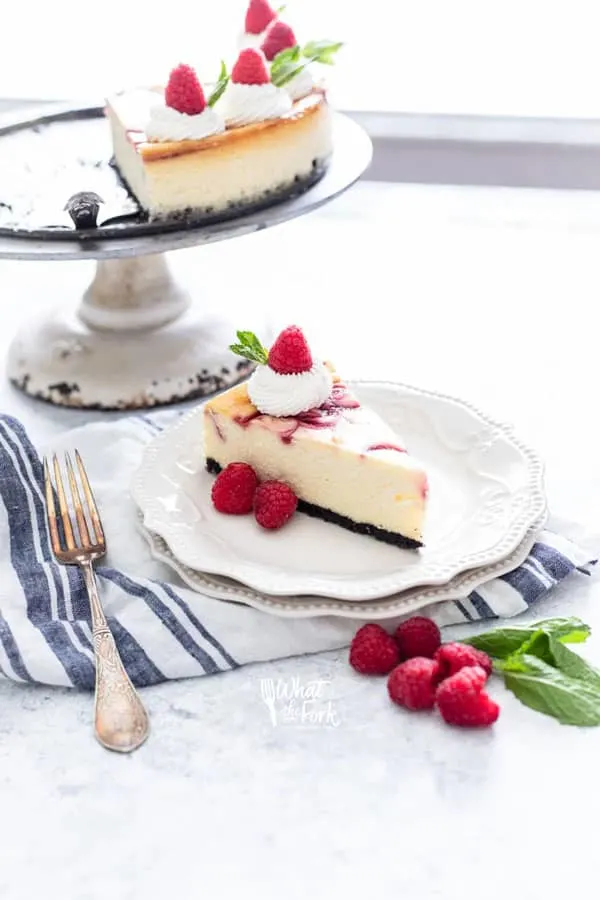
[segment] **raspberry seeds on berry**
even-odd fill
[[[259,35],[268,27],[270,23],[276,19],[277,13],[266,0],[250,0],[245,17],[245,33]]]
[[[268,61],[273,61],[276,55],[282,51],[297,46],[297,39],[291,27],[282,21],[277,20],[272,23],[268,29],[266,36],[261,48],[265,56]]]
[[[488,676],[481,666],[464,667],[458,672],[442,681],[436,692],[436,702],[441,715],[448,724],[464,727],[485,727],[494,723],[499,716],[500,708],[483,689]]]
[[[424,616],[413,616],[399,625],[394,634],[400,650],[401,659],[409,659],[413,657],[420,657],[433,658],[436,651],[440,646],[441,642],[440,630],[434,621]]]
[[[217,477],[212,487],[211,495],[214,506],[219,512],[236,515],[246,514],[252,511],[256,489],[258,484],[258,478],[253,468],[245,463],[241,462],[235,462],[228,465]]]
[[[438,663],[432,659],[421,657],[415,657],[401,663],[391,673],[388,679],[388,691],[391,701],[412,710],[432,709],[435,701],[435,694],[440,672]]]
[[[231,80],[233,84],[256,85],[261,85],[270,83],[270,75],[266,64],[266,60],[262,51],[258,49],[248,48],[241,51],[231,73]]]
[[[381,626],[375,623],[371,623],[362,626],[356,633],[350,645],[349,663],[358,673],[370,675],[386,675],[398,664],[399,658],[397,646],[392,636]]]
[[[297,374],[310,371],[313,365],[313,360],[311,352],[302,330],[296,326],[289,326],[281,332],[269,351],[268,360],[269,367],[280,374]]]
[[[190,115],[197,115],[203,112],[207,106],[204,92],[194,69],[190,65],[182,64],[171,71],[165,91],[165,102],[167,106],[183,114]]]
[[[291,488],[283,482],[273,480],[264,482],[257,488],[254,498],[254,511],[257,522],[264,528],[270,530],[279,529],[290,520],[297,508],[297,497]]]
[[[463,668],[468,667],[481,666],[489,677],[492,671],[492,662],[489,656],[482,651],[462,643],[448,643],[443,645],[435,652],[435,659],[439,662],[444,678],[454,675]]]

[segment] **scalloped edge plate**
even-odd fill
[[[418,551],[401,550],[299,514],[281,532],[265,533],[251,517],[225,517],[214,511],[210,499],[211,476],[205,471],[202,443],[202,404],[148,444],[132,483],[132,494],[143,515],[146,529],[164,539],[177,561],[201,573],[225,576],[267,595],[312,595],[357,602],[381,598],[420,587],[446,584],[458,574],[502,561],[516,549],[546,510],[543,466],[538,456],[515,437],[511,428],[492,419],[469,404],[446,395],[390,382],[351,382],[359,397],[399,431],[412,453],[425,461],[430,477],[430,501],[425,533],[425,547]]]
[[[180,563],[172,553],[164,540],[144,527],[142,514],[138,512],[139,529],[147,541],[153,558],[165,564],[175,571],[186,585],[195,591],[215,599],[251,606],[263,612],[287,618],[310,618],[332,616],[362,620],[383,620],[411,614],[418,610],[423,611],[446,601],[462,600],[483,584],[514,570],[524,562],[547,519],[546,509],[538,523],[534,524],[518,547],[505,559],[497,563],[461,574],[444,585],[418,588],[375,601],[357,602],[306,596],[296,597],[280,597],[267,595],[238,584],[230,579],[198,572]]]

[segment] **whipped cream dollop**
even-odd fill
[[[259,365],[248,382],[248,394],[251,401],[261,413],[278,417],[293,416],[322,405],[330,396],[333,385],[332,375],[322,362],[315,362],[309,371],[295,374],[280,374],[265,365]]]
[[[277,87],[271,83],[263,84],[243,84],[231,82],[228,86],[223,97],[222,103],[223,115],[227,126],[240,126],[272,119],[279,118],[289,113],[292,107],[292,103],[289,93],[283,88]]]
[[[313,77],[308,68],[305,68],[284,86],[288,93],[292,101],[297,101],[309,95],[313,89],[315,85]]]
[[[237,41],[237,46],[238,50],[249,49],[247,48],[260,49],[267,35],[268,27],[261,32],[257,34],[246,32],[245,31],[240,34]]]
[[[166,141],[199,140],[225,131],[225,121],[213,108],[208,106],[200,113],[196,115],[188,115],[163,104],[152,107],[149,120],[145,127],[146,136],[151,141]]]

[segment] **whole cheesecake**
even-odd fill
[[[306,344],[298,362],[298,347],[306,339],[295,326],[285,329],[269,351],[255,352],[260,345],[254,335],[246,344],[247,356],[260,364],[249,382],[230,389],[204,405],[204,448],[206,468],[216,475],[233,463],[244,463],[252,467],[260,481],[283,481],[297,497],[299,511],[402,548],[416,549],[422,545],[428,494],[428,479],[424,466],[408,452],[403,439],[373,410],[361,403],[327,364],[313,360]]]

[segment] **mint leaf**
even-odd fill
[[[549,651],[553,661],[554,666],[568,676],[579,680],[586,683],[600,692],[600,672],[589,664],[586,660],[568,648],[561,640],[551,636],[547,636],[549,647]]]
[[[302,49],[302,55],[306,58],[312,61],[327,65],[334,65],[334,55],[343,47],[343,42],[334,42],[326,40],[312,41],[306,44]]]
[[[505,659],[517,652],[522,645],[540,632],[554,637],[563,643],[579,643],[585,641],[591,632],[590,627],[576,617],[548,619],[522,626],[511,626],[497,629],[467,638],[463,638],[461,642],[482,650],[495,659]]]
[[[335,55],[344,44],[340,42],[325,41],[314,41],[307,43],[302,49],[298,46],[284,50],[275,56],[271,66],[271,80],[277,87],[282,87],[302,72],[310,63],[315,62],[327,65],[333,65]]]
[[[306,67],[306,63],[301,61],[301,48],[298,46],[281,51],[273,59],[270,70],[272,83],[279,87],[281,87],[290,81]]]
[[[213,107],[223,94],[228,84],[230,79],[225,62],[221,60],[221,66],[218,79],[207,101],[208,106]]]
[[[600,724],[600,690],[583,681],[577,679],[533,656],[525,654],[502,663],[505,685],[523,704],[539,712],[553,717],[563,724],[582,726],[595,726]]]
[[[257,337],[251,331],[237,331],[237,335],[238,343],[231,344],[229,348],[232,352],[258,364],[265,365],[268,360],[268,351],[263,346]]]
[[[275,11],[276,15],[280,15],[285,11],[286,7],[286,5],[284,4],[275,9]]]

